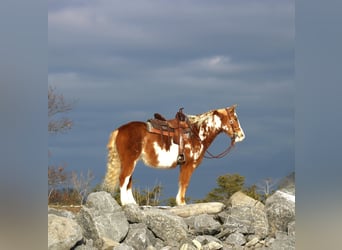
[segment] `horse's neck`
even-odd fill
[[[199,116],[198,120],[195,124],[197,132],[198,138],[200,138],[200,139],[202,143],[205,147],[209,147],[210,145],[214,140],[217,136],[219,134],[222,132],[221,127],[221,121],[213,118],[216,118],[212,115],[206,114],[207,115],[202,115],[203,117]]]

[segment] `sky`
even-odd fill
[[[279,179],[294,171],[294,113],[295,109],[294,64],[294,1],[257,0],[202,1],[65,1],[48,1],[48,83],[74,104],[73,110],[67,114],[74,122],[73,128],[65,134],[49,135],[49,164],[65,164],[67,169],[85,173],[90,169],[95,176],[94,183],[100,183],[106,172],[106,145],[111,131],[128,122],[135,120],[146,121],[156,112],[172,118],[181,106],[186,114],[199,114],[211,110],[238,104],[237,111],[241,125],[246,135],[245,141],[239,142],[229,155],[221,159],[205,159],[194,173],[187,194],[192,198],[203,198],[216,184],[216,178],[221,175],[237,173],[244,176],[247,185],[255,184],[266,178]],[[145,188],[160,184],[164,187],[164,199],[177,194],[178,169],[166,170],[150,169],[139,162],[133,175],[135,187]],[[231,139],[221,134],[210,147],[211,153],[221,153],[229,144]]]

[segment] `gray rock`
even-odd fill
[[[168,211],[179,216],[184,217],[194,216],[202,214],[216,214],[222,211],[225,207],[224,203],[218,202],[209,202],[205,203],[200,203],[184,205],[177,206],[170,208],[168,208]]]
[[[133,247],[128,245],[124,243],[121,244],[112,248],[114,250],[135,250]]]
[[[75,215],[71,212],[63,209],[50,208],[49,206],[48,210],[48,214],[52,214],[63,217],[73,219],[75,219]]]
[[[182,240],[187,239],[187,225],[181,217],[174,215],[162,210],[155,209],[151,209],[143,212],[145,215],[144,222],[151,231],[158,237],[164,241],[169,245],[174,246],[178,246]]]
[[[241,246],[245,244],[246,242],[246,240],[243,234],[236,232],[231,234],[226,238],[225,243],[228,243],[229,245],[236,246]]]
[[[131,223],[140,223],[144,221],[145,221],[145,215],[143,210],[136,204],[128,204],[122,207],[122,208],[128,221]]]
[[[82,243],[84,244],[78,246],[73,249],[75,250],[97,250],[99,249],[93,246],[93,242],[90,238],[90,240],[84,240],[86,241]]]
[[[129,231],[124,241],[127,245],[134,247],[136,249],[145,249],[150,246],[154,246],[156,242],[156,240],[153,234],[147,227],[145,224],[140,223],[138,224],[131,224],[130,227]]]
[[[254,233],[254,231],[252,227],[252,223],[248,220],[243,220],[232,216],[228,214],[225,214],[223,227],[223,231],[219,233],[219,234],[215,236],[220,239],[234,232],[238,232],[244,234],[250,233]]]
[[[247,247],[251,247],[256,245],[259,241],[259,238],[255,236],[247,242],[245,246]]]
[[[293,222],[288,223],[288,235],[291,236],[295,237],[295,221],[291,221]]]
[[[275,236],[277,237],[270,243],[268,243],[268,247],[264,249],[267,250],[280,250],[278,249],[285,250],[294,250],[295,248],[295,238],[286,234],[287,233],[281,232],[276,232]]]
[[[202,247],[202,250],[217,250],[222,249],[223,245],[215,241],[212,241],[206,244]]]
[[[194,221],[194,228],[196,233],[199,234],[206,234],[213,235],[219,232],[220,232],[221,226],[221,224],[213,218],[213,216],[205,214],[203,214],[201,215],[195,216]]]
[[[137,223],[143,223],[159,238],[167,244],[174,246],[179,246],[181,241],[187,238],[187,225],[184,220],[184,219],[179,216],[175,215],[170,212],[166,210],[152,207],[146,207],[142,208],[135,205],[127,205],[123,207],[125,214],[130,222]]]
[[[82,230],[80,226],[72,219],[59,216],[52,214],[48,214],[48,250],[68,250],[75,246],[77,242],[79,242],[83,238],[82,234]]]
[[[192,243],[183,243],[179,249],[182,250],[198,250],[198,248]]]
[[[104,213],[110,213],[118,211],[122,211],[121,207],[110,194],[104,191],[99,191],[101,192],[94,192],[89,194],[86,201],[86,205],[88,208],[92,208],[97,211],[100,211]]]
[[[93,239],[95,246],[99,248],[105,243],[106,246],[114,246],[118,242],[122,241],[128,232],[129,225],[124,213],[121,208],[108,192],[98,192],[89,194],[86,205],[82,208],[77,216],[77,221],[81,226],[83,230],[83,235],[88,239]]]
[[[274,234],[276,231],[287,232],[288,230],[288,224],[295,220],[295,196],[282,190],[278,190],[266,200],[266,211],[269,223],[270,233]]]
[[[209,243],[210,242],[216,242],[220,244],[222,244],[222,242],[217,238],[213,236],[209,235],[199,235],[201,236],[197,236],[194,240],[198,241],[201,245],[205,245]]]
[[[222,214],[230,215],[225,218],[223,218],[221,213],[221,220],[223,219],[224,223],[224,228],[233,228],[237,226],[240,227],[239,232],[245,233],[243,230],[247,229],[247,233],[256,235],[261,238],[267,237],[268,233],[268,221],[267,216],[265,210],[265,206],[260,202],[248,196],[241,192],[237,192],[229,199],[227,212]]]

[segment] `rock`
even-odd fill
[[[289,223],[295,220],[295,196],[282,190],[277,190],[274,194],[267,198],[266,203],[266,211],[269,223],[270,233],[274,233],[278,231],[283,232],[287,232]]]
[[[109,193],[103,192],[91,193],[88,197],[87,202],[76,215],[70,212],[59,209],[48,209],[49,226],[48,230],[49,236],[48,249],[103,250],[131,250],[140,249],[155,250],[159,249],[164,250],[198,250],[233,249],[237,250],[250,249],[294,249],[295,243],[294,192],[293,187],[278,191],[267,199],[266,206],[240,192],[235,193],[229,200],[226,207],[221,203],[195,204],[173,207],[160,206],[156,207],[146,206],[141,207],[131,204],[121,207],[112,197]],[[272,226],[274,230],[268,230]]]
[[[251,247],[255,245],[259,242],[259,238],[254,236],[252,239],[247,242],[245,246],[247,247]]]
[[[195,216],[194,221],[194,228],[196,233],[199,234],[204,234],[213,235],[219,232],[221,228],[221,224],[218,221],[214,220],[212,216],[207,214],[203,214],[201,215]]]
[[[133,247],[128,245],[124,243],[123,243],[111,249],[116,250],[135,250]]]
[[[80,226],[72,219],[59,216],[52,214],[48,214],[48,250],[68,250],[74,247],[77,242],[81,241],[83,237],[82,234],[82,230]]]
[[[225,242],[229,244],[229,245],[236,246],[241,246],[245,244],[246,242],[246,240],[243,234],[236,232],[231,234],[226,238]]]
[[[216,214],[222,211],[225,207],[224,203],[218,202],[210,202],[206,203],[201,203],[185,205],[176,206],[168,209],[167,210],[174,214],[182,217],[186,217],[198,215],[203,214]]]
[[[136,249],[145,249],[150,246],[154,246],[156,242],[156,240],[153,234],[147,227],[145,224],[140,223],[138,224],[131,224],[130,227],[129,231],[124,241],[127,245],[134,247]]]
[[[151,209],[143,212],[145,215],[144,222],[151,231],[158,237],[167,243],[173,246],[178,246],[182,240],[187,239],[187,225],[181,217],[177,216],[162,210],[155,209]]]
[[[124,212],[127,219],[130,223],[140,223],[144,221],[145,219],[145,215],[142,209],[136,204],[128,204],[122,207]]]
[[[173,214],[166,209],[159,209],[152,207],[145,207],[142,209],[136,205],[127,205],[123,208],[127,217],[130,222],[139,223],[143,223],[159,238],[168,244],[175,246],[179,246],[181,241],[187,238],[187,225],[182,217]]]
[[[97,192],[95,193],[91,193],[88,197],[86,205],[82,208],[77,216],[77,221],[81,226],[83,230],[83,235],[88,239],[93,239],[95,246],[99,248],[105,243],[106,247],[112,247],[116,245],[116,243],[122,241],[128,232],[129,225],[124,213],[121,208],[108,192]]]
[[[88,195],[86,203],[87,208],[92,208],[97,211],[101,211],[104,213],[110,213],[119,211],[119,212],[123,211],[121,207],[109,193],[102,191],[98,192],[94,192]]]
[[[48,214],[52,214],[63,217],[73,219],[75,219],[75,215],[71,212],[63,209],[50,208],[49,206],[48,210]]]
[[[295,237],[295,221],[291,221],[293,222],[288,223],[288,235],[291,236]]]
[[[288,250],[294,250],[295,248],[295,238],[290,236],[283,232],[276,232],[275,234],[276,238],[270,243],[267,245],[269,245],[267,249],[270,250],[277,250],[281,249]]]
[[[224,214],[219,215],[224,219],[223,229],[224,230],[215,236],[220,239],[234,232],[238,232],[244,234],[251,233],[249,234],[254,233],[254,229],[253,231],[251,223],[249,220],[243,220],[232,216],[226,213],[226,214],[222,215]]]
[[[179,249],[182,250],[198,250],[198,248],[192,243],[184,243],[184,245],[183,243]]]
[[[217,250],[222,249],[223,245],[215,241],[212,241],[208,243],[202,247],[202,250]]]
[[[99,249],[93,246],[93,242],[90,238],[90,240],[84,240],[82,245],[79,245],[74,248],[74,250],[97,250]]]
[[[268,234],[268,221],[267,216],[265,210],[265,206],[260,202],[250,197],[239,191],[233,194],[231,198],[229,199],[227,213],[225,213],[229,215],[224,221],[224,228],[232,227],[231,223],[231,222],[236,223],[233,227],[238,225],[240,228],[240,232],[245,233],[241,230],[247,228],[247,233],[256,235],[260,238],[265,238]],[[229,218],[233,217],[234,219]],[[222,213],[221,218],[222,220]]]

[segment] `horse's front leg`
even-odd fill
[[[179,184],[179,188],[178,193],[176,197],[176,201],[177,205],[184,205],[186,204],[185,199],[185,194],[191,178],[191,176],[194,170],[195,170],[195,166],[192,164],[188,164],[186,163],[180,167]]]

